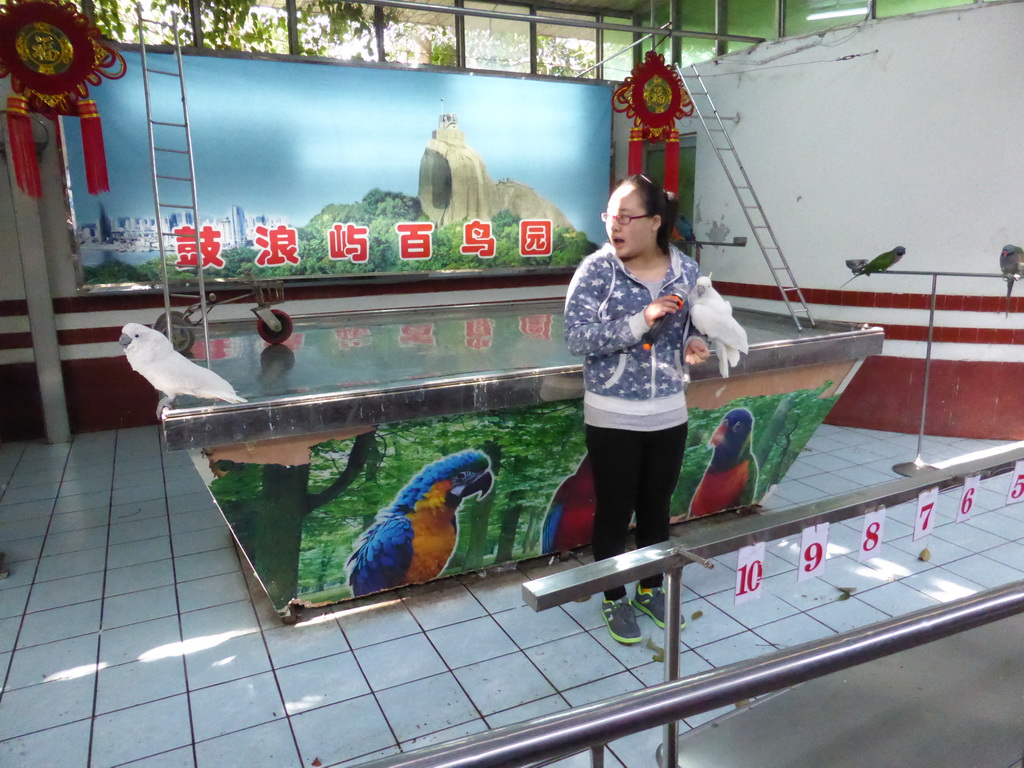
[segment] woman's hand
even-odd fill
[[[685,351],[685,362],[688,364],[696,364],[706,361],[710,355],[710,350],[703,340],[695,337],[688,341]]]
[[[658,319],[667,314],[673,314],[683,307],[683,302],[678,296],[672,295],[668,295],[659,298],[648,305],[644,310],[644,318],[648,327],[652,327]]]

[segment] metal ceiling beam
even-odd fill
[[[400,0],[357,0],[360,4],[416,11],[425,11],[458,16],[468,16],[536,24],[546,24],[593,29],[611,30],[637,34],[652,34],[683,38],[690,38],[720,40],[755,43],[764,42],[766,38],[749,36],[722,34],[693,30],[667,30],[656,27],[627,25],[604,22],[496,11],[489,11]],[[608,15],[619,12],[611,11]]]

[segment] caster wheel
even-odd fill
[[[182,353],[191,348],[195,341],[195,332],[193,327],[185,318],[183,313],[173,310],[170,314],[171,320],[171,341],[175,351]],[[166,313],[161,313],[152,325],[154,329],[166,335],[167,319]]]
[[[257,329],[261,338],[268,343],[273,344],[281,344],[291,336],[293,328],[293,324],[290,316],[281,310],[273,309],[271,311],[281,324],[281,329],[277,331],[272,330],[261,318],[257,317]]]

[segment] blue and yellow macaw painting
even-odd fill
[[[480,451],[468,450],[446,457],[423,468],[400,492],[392,505],[380,511],[375,522],[360,538],[347,564],[348,580],[355,597],[410,584],[425,582],[435,578],[444,570],[456,546],[459,531],[457,512],[463,500],[475,494],[479,500],[491,491],[493,478],[488,457]]]
[[[758,476],[758,464],[752,452],[754,424],[753,414],[745,408],[735,408],[728,412],[712,435],[709,443],[713,449],[712,457],[695,491],[689,507],[690,517],[699,517],[752,504],[755,498]]]

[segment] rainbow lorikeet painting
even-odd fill
[[[713,449],[712,457],[694,494],[689,507],[691,517],[700,517],[721,511],[751,504],[754,498],[758,475],[757,461],[751,452],[754,420],[751,412],[744,408],[737,408],[728,412],[712,435],[709,444]]]
[[[596,503],[595,496],[594,480],[588,452],[584,457],[574,473],[563,480],[552,497],[543,525],[541,548],[542,553],[566,552],[591,542],[592,538]]]
[[[444,570],[456,546],[458,535],[458,510],[462,502],[470,496],[485,497],[494,485],[488,455],[476,450],[467,450],[446,457],[424,467],[399,493],[392,504],[379,512],[375,521],[361,536],[347,564],[348,580],[355,597],[414,583],[421,583],[437,577]]]

